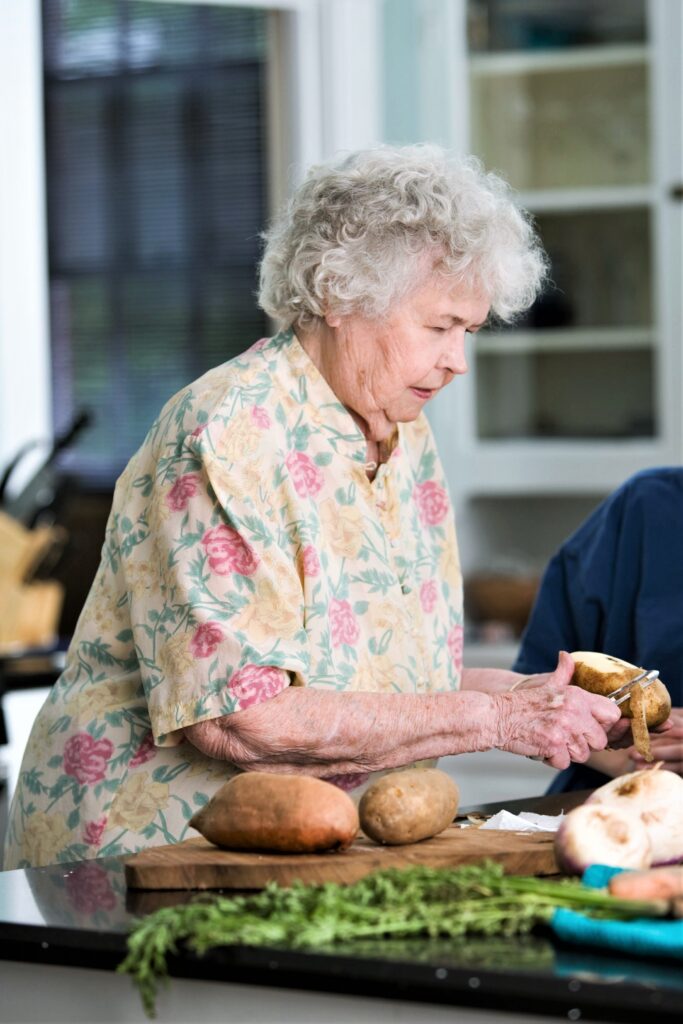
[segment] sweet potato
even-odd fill
[[[372,839],[379,843],[397,845],[416,842],[433,836],[444,830],[453,820],[457,811],[459,796],[458,786],[447,774],[437,769],[417,768],[394,772],[383,777],[369,787],[361,799],[359,807],[361,828]]]
[[[205,806],[192,817],[190,824],[212,843],[225,848],[302,853],[346,849],[358,834],[359,822],[356,806],[347,794],[332,784],[312,777],[253,772],[244,772],[225,783]]]

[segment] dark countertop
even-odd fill
[[[656,1012],[657,1021],[680,1020],[683,980],[680,962],[606,955],[576,946],[564,946],[547,933],[512,939],[471,939],[461,944],[446,940],[413,940],[402,944],[380,940],[313,952],[239,946],[216,950],[200,958],[183,952],[169,964],[172,976],[358,995],[560,1017],[571,1020],[642,1021],[644,1014]],[[37,964],[57,964],[113,970],[125,955],[127,932],[134,917],[162,906],[185,901],[191,894],[126,892],[122,857],[0,873],[0,958]],[[585,794],[505,802],[508,809],[555,813],[581,801]],[[499,805],[485,805],[467,810],[496,811]]]

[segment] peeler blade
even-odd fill
[[[648,686],[659,677],[659,670],[652,670],[642,672],[610,694],[609,697],[618,705],[620,705],[630,698],[632,686],[638,682],[644,688]]]

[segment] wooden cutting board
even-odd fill
[[[129,858],[124,866],[128,888],[152,890],[201,889],[260,889],[273,881],[286,886],[297,880],[307,883],[339,882],[352,883],[370,873],[384,868],[420,865],[435,867],[455,867],[489,858],[501,863],[509,874],[555,875],[559,870],[554,853],[554,833],[518,833],[451,826],[437,837],[418,843],[402,846],[379,846],[362,836],[346,851],[320,854],[286,854],[233,851],[218,848],[201,837],[189,839],[177,844],[149,848]]]

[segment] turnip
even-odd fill
[[[600,805],[604,807],[617,808],[632,817],[640,817],[647,831],[652,849],[652,865],[658,865],[675,863],[683,861],[683,778],[671,771],[660,770],[658,765],[655,769],[637,771],[617,777],[595,791],[587,800],[586,805]]]
[[[650,840],[644,824],[638,815],[618,807],[584,804],[568,813],[559,827],[555,840],[555,851],[560,867],[568,874],[581,874],[589,865],[597,863],[617,867],[642,869],[650,866],[652,854]]]

